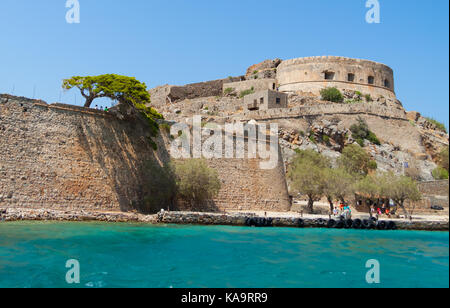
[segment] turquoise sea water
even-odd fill
[[[66,271],[65,264],[68,259],[78,259],[81,269],[81,283],[79,287],[254,287],[374,287],[366,283],[366,260],[377,259],[381,266],[381,284],[375,287],[449,287],[449,234],[442,232],[373,231],[275,228],[260,229],[222,226],[156,226],[136,224],[72,223],[50,223],[15,222],[11,223],[0,223],[0,287],[75,287],[65,282]]]

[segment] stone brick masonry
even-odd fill
[[[150,160],[168,163],[167,138],[161,135],[157,138],[158,150],[154,151],[148,141],[148,129],[139,123],[118,119],[111,114],[101,111],[60,104],[49,105],[44,102],[0,94],[0,207],[71,210],[128,211],[137,208],[144,198],[144,178],[152,175],[145,172],[145,163]],[[290,204],[281,160],[277,169],[267,171],[259,170],[259,160],[222,160],[217,159],[207,162],[213,167],[217,169],[222,183],[222,189],[214,202],[217,210],[234,209],[275,210],[284,211],[289,210]]]

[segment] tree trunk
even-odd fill
[[[89,108],[91,105],[94,99],[94,97],[88,97],[87,96],[86,101],[84,105],[84,107]]]
[[[333,214],[334,208],[334,206],[333,201],[331,197],[327,197],[328,203],[329,201],[330,209],[330,213]]]
[[[409,216],[409,214],[405,206],[404,205],[404,201],[403,201],[399,202],[399,204],[400,208],[404,211],[405,217],[407,220]]]
[[[308,201],[307,210],[309,214],[313,214],[314,213],[313,210],[314,200],[311,198],[309,198]]]

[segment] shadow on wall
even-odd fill
[[[214,201],[209,201],[205,204],[193,206],[176,198],[176,183],[175,176],[172,170],[170,156],[167,150],[168,138],[163,131],[153,140],[157,143],[158,149],[154,151],[148,139],[151,135],[144,125],[136,125],[136,120],[124,120],[118,125],[113,121],[96,120],[95,127],[101,126],[100,134],[93,130],[90,123],[82,118],[76,129],[76,134],[78,143],[93,164],[100,166],[108,181],[108,186],[112,188],[115,193],[121,211],[135,211],[146,214],[153,214],[158,212],[162,209],[174,211],[207,211],[218,212],[219,210]]]
[[[94,131],[90,124],[85,118],[81,118],[76,129],[76,135],[79,145],[88,156],[90,161],[99,165],[106,177],[106,181],[108,181],[108,186],[112,188],[116,194],[117,201],[122,211],[129,211],[136,210],[140,212],[147,212],[144,200],[149,191],[151,192],[155,188],[148,188],[148,180],[154,176],[148,168],[148,162],[153,162],[155,165],[166,164],[169,156],[162,140],[158,140],[158,150],[154,151],[150,143],[147,138],[151,135],[145,126],[138,125],[134,122],[127,120],[120,121],[120,125],[117,125],[116,121],[105,121],[102,119],[95,119],[95,125],[103,128]]]

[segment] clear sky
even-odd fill
[[[66,24],[66,0],[0,0],[0,92],[42,99],[50,103],[60,100],[70,104],[81,104],[81,96],[74,91],[61,92],[61,79],[76,75],[92,75],[112,73],[134,76],[151,87],[164,84],[184,84],[243,74],[248,66],[266,59],[278,58],[287,59],[306,56],[333,55],[369,59],[387,64],[395,70],[397,96],[407,109],[420,111],[424,115],[434,117],[449,126],[449,0],[379,0],[381,7],[381,24],[366,24],[366,0],[230,0],[226,1],[214,0],[79,0],[81,11],[81,24]]]

